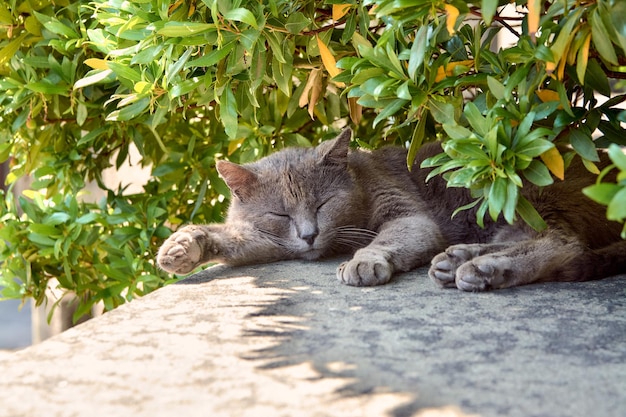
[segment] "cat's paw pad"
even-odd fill
[[[367,257],[356,257],[349,261],[342,263],[337,270],[337,278],[345,284],[353,286],[372,286],[385,284],[390,280],[393,274],[393,267],[385,257],[380,254],[375,254]]]
[[[473,251],[469,250],[469,247],[462,245],[450,246],[445,252],[436,255],[432,260],[428,274],[433,281],[442,287],[452,288],[457,286],[455,282],[457,269],[462,265],[474,257]]]
[[[190,228],[183,228],[170,236],[163,244],[159,250],[157,256],[157,262],[160,268],[171,273],[182,274],[186,274],[192,271],[200,262],[202,254],[202,249],[200,245],[194,237],[194,229]]]
[[[510,268],[508,259],[501,257],[484,256],[475,259],[462,265],[457,269],[455,282],[457,287],[462,290],[476,292],[506,287],[506,273]]]

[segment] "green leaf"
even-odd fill
[[[486,135],[489,130],[489,124],[486,119],[481,113],[477,106],[472,102],[468,102],[465,106],[464,113],[467,119],[471,126],[478,134],[482,136]]]
[[[238,122],[237,105],[235,97],[230,87],[226,86],[220,97],[220,116],[222,124],[228,137],[232,139],[237,138]]]
[[[573,30],[574,26],[579,22],[581,14],[585,10],[581,7],[574,9],[573,13],[569,13],[565,19],[565,22],[561,28],[557,37],[550,49],[551,49],[555,61],[551,62],[558,62],[563,56],[565,49],[569,43],[572,36],[574,35]]]
[[[597,8],[590,13],[589,20],[591,24],[592,41],[601,57],[605,60],[614,65],[618,65],[617,57],[608,31],[602,21],[599,9]]]
[[[68,221],[72,217],[68,214],[63,212],[56,212],[47,217],[44,221],[45,224],[50,225],[56,225],[64,223]]]
[[[535,208],[530,204],[526,198],[519,194],[517,208],[517,212],[527,224],[531,226],[535,231],[542,231],[546,229],[547,225]]]
[[[226,20],[237,21],[248,24],[249,25],[258,30],[258,25],[256,20],[253,14],[248,10],[244,8],[237,8],[228,11],[223,15]]]
[[[38,93],[56,95],[69,96],[69,87],[63,83],[54,84],[46,80],[40,80],[42,81],[33,82],[26,84],[25,87],[30,90]]]
[[[438,123],[445,124],[455,124],[455,116],[456,110],[454,105],[443,97],[437,96],[432,96],[428,99],[427,106],[431,113],[433,117]]]
[[[608,151],[609,156],[613,163],[622,171],[626,171],[626,155],[623,150],[623,148],[615,144],[611,144]]]
[[[212,66],[216,64],[225,58],[233,49],[237,45],[237,41],[232,41],[219,48],[213,50],[207,54],[199,58],[190,61],[185,64],[185,68],[196,67],[208,67]]]
[[[0,66],[2,66],[10,60],[15,55],[22,45],[22,43],[28,35],[28,33],[24,33],[19,36],[4,46],[0,51]]]
[[[84,87],[102,82],[109,82],[114,80],[114,74],[112,70],[108,69],[106,70],[98,70],[90,71],[85,77],[80,79],[76,81],[74,85],[74,89],[84,88]]]
[[[142,81],[141,73],[137,70],[127,65],[117,62],[108,62],[107,65],[118,77],[124,78],[134,82]]]
[[[590,87],[599,93],[606,97],[611,97],[612,93],[608,78],[605,72],[597,61],[596,59],[590,59],[588,63],[584,81],[586,86]]]
[[[497,177],[491,185],[488,198],[488,208],[490,216],[492,220],[496,221],[506,202],[507,196],[507,182],[504,178]]]
[[[146,97],[138,100],[131,104],[122,108],[122,109],[111,112],[106,118],[106,120],[111,121],[127,121],[135,118],[144,112],[148,107],[150,103],[150,99]]]
[[[607,219],[610,220],[620,221],[626,218],[626,187],[622,187],[613,197],[608,205],[607,210]]]
[[[156,34],[167,37],[187,37],[211,30],[217,30],[216,25],[211,23],[189,22],[168,21],[161,29],[156,31]]]
[[[539,186],[546,186],[551,184],[554,182],[552,177],[549,171],[545,165],[541,162],[537,160],[533,160],[527,168],[523,172],[524,177],[531,182]]]
[[[425,54],[427,46],[427,42],[428,26],[423,24],[416,33],[414,41],[410,51],[410,56],[408,64],[408,74],[411,79],[415,81],[418,68],[420,68],[424,61]]]
[[[496,12],[498,6],[499,0],[482,0],[481,4],[481,8],[482,16],[484,21],[487,26],[491,25],[492,19]]]
[[[449,124],[443,124],[442,126],[444,130],[448,135],[450,139],[466,139],[472,137],[473,133],[470,130],[455,123]]]
[[[74,29],[67,26],[54,17],[52,16],[46,15],[33,11],[33,13],[35,16],[46,29],[56,34],[61,35],[67,38],[75,39],[80,37]]]
[[[612,200],[617,193],[620,192],[621,188],[619,185],[610,183],[602,183],[596,184],[587,187],[582,190],[585,195],[600,204],[604,205],[608,205]]]
[[[426,112],[423,112],[414,130],[409,148],[407,154],[407,167],[411,170],[413,166],[417,152],[421,146],[423,142],[425,135],[425,129],[427,118]]]
[[[287,62],[282,52],[282,45],[284,40],[282,35],[277,32],[265,31],[265,37],[269,44],[270,44],[270,48],[275,59],[282,63],[287,63]]]
[[[505,88],[503,84],[495,78],[488,75],[487,80],[488,86],[491,93],[495,98],[499,100],[504,99],[505,95]]]
[[[539,138],[534,138],[533,140],[528,142],[528,144],[515,150],[517,153],[525,155],[531,158],[537,157],[555,146],[553,143],[547,140]]]
[[[402,99],[397,99],[392,101],[390,105],[386,106],[376,117],[373,122],[373,127],[375,127],[379,122],[388,118],[393,115],[405,106],[409,101]]]
[[[591,135],[582,130],[576,129],[570,131],[569,138],[570,144],[579,155],[588,160],[596,162],[600,161],[600,159],[595,145],[591,137]]]
[[[292,34],[298,34],[304,29],[311,23],[309,19],[301,12],[296,12],[289,15],[285,24],[285,28]]]
[[[56,240],[50,238],[50,237],[36,233],[30,233],[27,235],[27,239],[36,244],[41,246],[48,247],[53,247],[55,244]]]
[[[505,204],[502,211],[505,219],[509,224],[513,224],[515,220],[515,209],[517,205],[518,198],[519,192],[519,188],[513,180],[509,180],[507,183],[507,196]]]

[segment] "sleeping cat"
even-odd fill
[[[596,180],[580,163],[573,163],[566,173],[567,181],[554,183],[541,191],[530,184],[525,184],[522,192],[537,209],[549,226],[546,231],[537,233],[521,221],[511,226],[503,221],[486,221],[484,229],[476,225],[475,210],[465,210],[450,218],[455,209],[470,202],[471,198],[467,189],[447,188],[445,181],[437,176],[425,183],[429,170],[419,168],[421,161],[442,151],[439,144],[426,144],[419,152],[412,170],[406,168],[406,150],[390,146],[373,152],[348,150],[352,131],[346,129],[334,140],[324,142],[314,148],[288,148],[250,164],[240,165],[220,160],[216,167],[233,194],[225,224],[193,225],[185,226],[170,236],[159,250],[157,261],[162,270],[183,275],[208,261],[236,265],[259,263],[297,258],[311,260],[343,253],[353,253],[353,258],[337,268],[337,278],[348,285],[367,286],[386,284],[396,272],[407,271],[431,262],[429,276],[442,287],[454,287],[469,291],[480,291],[544,281],[580,281],[598,279],[626,271],[626,241],[620,240],[621,225],[605,219],[605,208],[586,198],[579,190]]]

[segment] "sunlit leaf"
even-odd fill
[[[527,3],[528,12],[527,17],[528,31],[529,35],[534,42],[535,36],[538,31],[541,11],[541,0],[529,0]]]
[[[323,42],[319,36],[316,36],[318,46],[322,60],[324,66],[326,70],[331,77],[338,75],[340,71],[337,67],[335,58],[324,42]],[[342,87],[346,84],[342,83],[335,83],[340,87]]]
[[[250,10],[243,8],[238,8],[230,10],[223,15],[226,20],[232,20],[242,22],[247,24],[251,26],[256,29],[258,29],[258,25],[256,20],[254,16]]]
[[[332,19],[335,21],[339,21],[340,19],[346,15],[352,6],[351,4],[333,4],[332,7]]]
[[[564,162],[563,158],[560,153],[556,147],[551,148],[540,155],[542,160],[548,169],[558,178],[564,181]]]
[[[444,4],[444,8],[446,12],[446,27],[449,34],[453,35],[456,31],[455,27],[457,18],[458,18],[460,13],[458,9],[454,6],[450,4]]]

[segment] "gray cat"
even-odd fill
[[[576,162],[567,170],[567,182],[557,182],[541,191],[530,184],[524,184],[523,194],[537,209],[550,227],[539,234],[520,221],[513,225],[500,221],[487,221],[483,229],[476,225],[475,210],[466,210],[450,218],[455,209],[472,201],[467,189],[447,188],[445,181],[438,177],[425,181],[429,170],[419,168],[421,161],[442,151],[438,144],[426,144],[419,152],[411,173],[406,166],[406,150],[390,146],[373,152],[349,150],[351,131],[347,128],[336,138],[313,148],[288,148],[253,163],[241,166],[227,161],[219,161],[216,167],[233,194],[225,224],[191,225],[181,228],[165,241],[157,256],[159,266],[170,273],[185,274],[204,263],[217,262],[233,265],[260,263],[297,258],[311,260],[343,253],[353,253],[353,258],[338,267],[337,278],[348,285],[367,286],[386,284],[396,272],[407,271],[431,262],[429,276],[442,287],[454,287],[469,291],[480,291],[544,281],[580,281],[598,279],[626,271],[626,241],[620,240],[621,225],[605,219],[605,208],[586,198],[580,191],[596,179]]]

